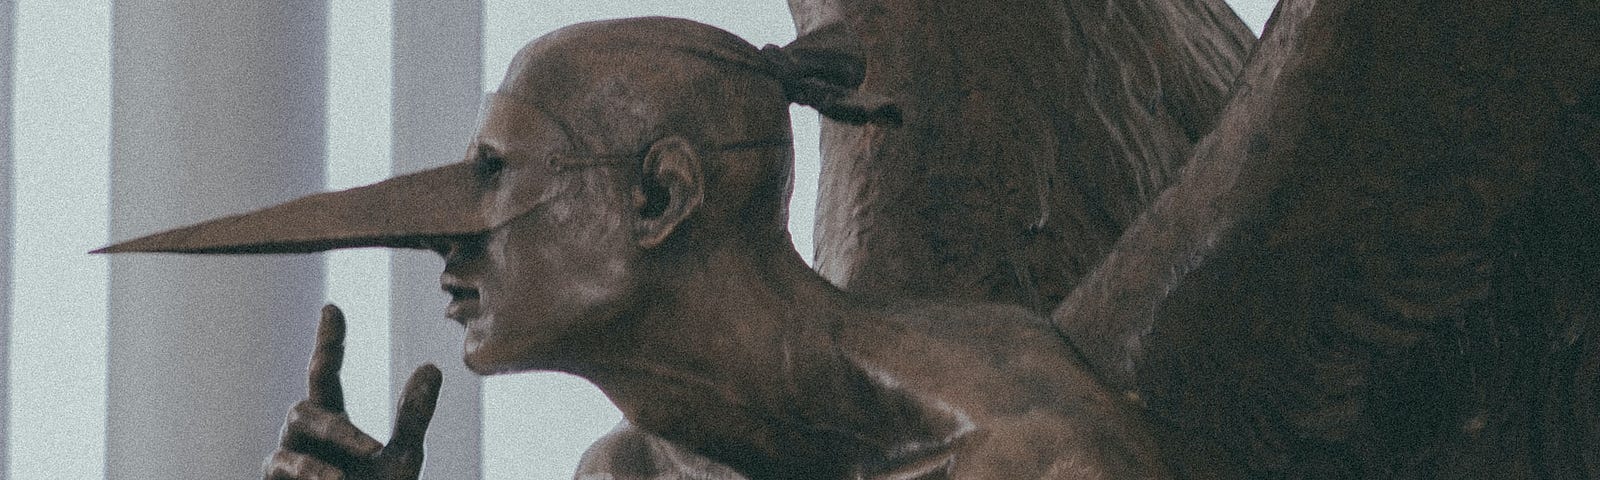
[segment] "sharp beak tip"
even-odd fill
[[[90,254],[111,254],[137,252],[147,251],[130,244],[134,242],[122,242],[101,247],[87,252]]]
[[[151,242],[146,239],[139,239],[129,240],[104,246],[87,253],[91,254],[143,253],[164,252],[177,251],[170,248],[165,248],[158,242]]]

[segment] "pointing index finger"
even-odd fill
[[[317,332],[314,350],[309,365],[308,399],[315,405],[332,412],[343,412],[345,407],[339,372],[342,364],[346,326],[343,314],[336,306],[330,304],[323,307]]]

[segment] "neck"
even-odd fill
[[[858,322],[872,315],[808,268],[785,242],[780,248],[713,248],[691,259],[661,268],[675,269],[657,277],[674,279],[654,287],[643,307],[610,336],[609,347],[572,370],[598,384],[634,424],[760,478],[840,478],[854,468],[893,455],[886,451],[933,435],[914,401],[876,383],[852,361],[835,340],[843,322]],[[902,418],[885,418],[886,412],[903,412]]]

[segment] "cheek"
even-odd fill
[[[524,287],[560,296],[561,301],[582,305],[601,301],[622,293],[617,290],[628,284],[630,258],[633,250],[630,232],[616,212],[598,208],[551,208],[547,215],[541,215],[541,221],[524,229],[509,229],[491,241],[488,252],[494,265],[505,267],[502,277],[513,290]]]
[[[514,222],[491,236],[485,250],[491,271],[485,280],[481,301],[486,313],[484,325],[468,329],[469,349],[507,361],[533,360],[580,325],[609,321],[626,304],[635,284],[631,268],[634,251],[629,231],[616,213],[581,208],[551,209]],[[471,348],[470,343],[478,339],[478,349]]]

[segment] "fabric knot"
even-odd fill
[[[865,77],[865,62],[862,57],[859,39],[843,24],[834,24],[820,28],[801,36],[787,46],[767,45],[760,49],[760,55],[766,64],[768,72],[781,82],[786,100],[815,108],[826,117],[850,124],[880,123],[898,126],[902,121],[900,110],[890,98],[858,90]]]

